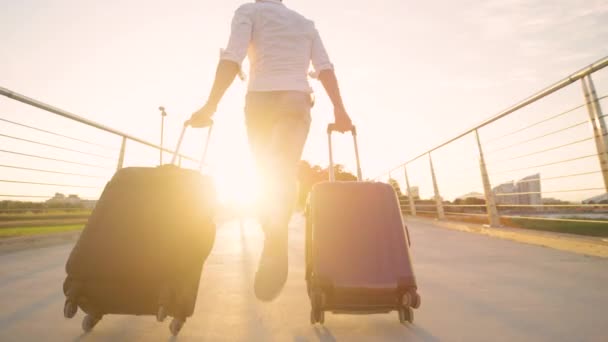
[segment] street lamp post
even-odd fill
[[[164,107],[160,105],[159,109],[161,112],[161,124],[160,143],[160,148],[161,146],[160,153],[160,164],[162,167],[163,163],[163,152],[164,144],[163,146],[164,140],[164,120],[167,115],[167,114]]]

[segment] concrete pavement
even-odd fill
[[[262,235],[254,222],[229,222],[219,229],[216,245],[205,266],[195,315],[187,322],[177,340],[182,341],[442,341],[608,341],[608,316],[604,311],[608,305],[608,260],[580,255],[479,235],[445,229],[421,222],[411,223],[412,249],[423,305],[415,313],[415,324],[402,326],[398,322],[397,313],[365,316],[334,315],[327,312],[325,327],[309,325],[309,305],[304,279],[303,220],[295,216],[290,241],[290,275],[283,294],[273,303],[260,303],[253,295],[252,284],[260,251]],[[172,340],[167,323],[157,323],[154,317],[106,316],[88,336],[83,334],[80,327],[82,312],[70,321],[62,317],[63,296],[61,286],[64,276],[64,265],[72,243],[58,245],[0,255],[0,341],[163,341]]]

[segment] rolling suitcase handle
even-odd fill
[[[332,141],[331,136],[334,131],[337,131],[334,124],[329,124],[327,130],[328,135],[329,155],[329,161],[330,165],[329,167],[330,181],[335,182],[334,164],[333,159]],[[355,126],[353,125],[350,131],[352,133],[354,145],[356,159],[357,169],[357,177],[358,181],[362,181],[362,174],[360,165],[360,161],[358,148],[357,137],[357,131]]]
[[[199,166],[199,171],[203,171],[202,170],[207,154],[208,148],[213,127],[213,121],[210,121],[207,127],[209,128],[208,132],[207,137],[204,144],[203,151]],[[180,134],[176,148],[171,161],[171,165],[175,165],[177,157],[178,156],[185,133],[189,125],[189,121],[185,121],[184,125]]]

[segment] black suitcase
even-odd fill
[[[169,329],[176,336],[187,318],[193,315],[203,263],[212,249],[215,237],[215,228],[213,217],[216,198],[212,180],[196,171],[178,168],[172,164],[153,168],[127,168],[119,170],[106,186],[66,264],[67,275],[63,287],[66,298],[64,309],[65,318],[73,318],[79,308],[87,314],[82,323],[83,330],[90,331],[105,314],[156,315],[160,322],[168,316],[174,317]],[[177,155],[186,127],[185,125],[176,152]]]
[[[331,137],[332,129],[331,124],[328,129],[330,156],[330,181],[316,184],[310,192],[306,213],[306,277],[309,297],[311,302],[311,324],[324,323],[325,312],[366,314],[398,311],[400,323],[413,322],[413,309],[421,305],[409,250],[409,235],[403,222],[398,200],[393,187],[385,183],[363,182],[361,178],[355,128],[352,130],[357,160],[358,182],[335,182],[333,174],[333,159],[331,149]]]

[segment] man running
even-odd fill
[[[245,110],[246,124],[249,143],[259,172],[262,177],[263,200],[264,204],[260,214],[260,220],[265,236],[264,248],[255,278],[254,291],[259,300],[271,301],[279,294],[287,278],[288,268],[287,244],[288,240],[288,224],[292,214],[296,190],[296,171],[309,130],[312,92],[307,77],[311,62],[314,70],[310,75],[320,80],[333,104],[336,128],[341,132],[347,131],[353,126],[343,104],[334,70],[314,23],[284,5],[281,0],[258,0],[243,5],[236,10],[232,22],[231,33],[227,48],[222,51],[212,89],[205,105],[191,116],[189,124],[194,127],[204,127],[215,112],[222,97],[237,75],[241,75],[241,64],[247,54],[250,62],[250,75]]]

